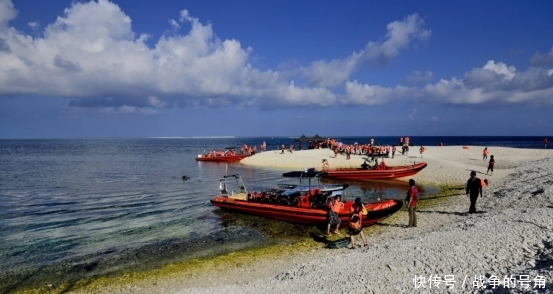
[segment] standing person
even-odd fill
[[[363,209],[364,207],[361,201],[361,197],[356,197],[354,204],[350,207],[351,217],[350,215],[347,231],[347,233],[350,237],[350,245],[347,247],[350,249],[356,249],[355,240],[355,235],[360,235],[363,242],[363,247],[368,246],[367,242],[363,233],[362,228]]]
[[[486,175],[487,174],[491,171],[491,174],[489,175],[493,175],[493,171],[495,163],[494,156],[492,155],[491,154],[488,167]]]
[[[279,154],[284,154],[285,152],[285,146],[283,143],[281,146],[281,153]]]
[[[407,193],[407,199],[408,199],[407,203],[409,214],[409,222],[408,227],[417,227],[416,211],[416,205],[419,197],[418,190],[413,179],[409,179],[409,185],[410,187]]]
[[[330,166],[327,160],[325,159],[322,160],[323,165],[322,167],[322,171],[326,172],[330,171]]]
[[[421,157],[422,159],[423,157],[423,152],[425,151],[425,147],[421,145],[419,149],[419,150]]]
[[[546,149],[547,148],[548,140],[546,137],[543,141],[544,145],[544,149]]]
[[[331,226],[332,226],[336,225],[336,229],[334,231],[335,234],[340,234],[339,229],[341,222],[341,221],[338,214],[343,209],[344,205],[341,201],[341,196],[337,195],[328,203],[329,209],[328,213],[327,214],[327,236],[331,236],[330,230]]]
[[[266,143],[264,140],[262,143],[262,151],[261,149],[262,152],[266,151]]]
[[[475,213],[476,211],[476,202],[479,195],[482,196],[482,188],[481,181],[480,179],[476,177],[476,172],[472,171],[466,185],[466,193],[468,198],[470,194],[470,199],[471,205],[470,203],[469,213]],[[492,158],[493,160],[493,155]]]
[[[348,160],[350,159],[351,151],[351,147],[352,146],[348,145],[346,147],[346,159]]]
[[[396,146],[394,145],[393,144],[392,151],[392,159],[394,159],[396,150]]]
[[[488,149],[486,146],[485,149],[483,151],[483,160],[486,160],[488,157]]]

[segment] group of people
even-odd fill
[[[348,248],[352,249],[356,248],[354,236],[360,235],[363,242],[363,246],[369,246],[362,230],[362,220],[364,215],[366,215],[366,210],[362,203],[361,198],[357,197],[349,210],[350,215],[346,232],[350,237],[350,243]],[[327,236],[331,236],[331,227],[335,226],[333,233],[340,235],[339,229],[341,222],[339,215],[339,212],[344,209],[344,204],[341,200],[341,196],[337,195],[330,199],[330,200],[327,204],[329,209],[327,215]]]
[[[360,235],[363,242],[363,246],[368,246],[367,241],[362,230],[362,220],[367,211],[363,205],[359,196],[349,210],[351,214],[347,226],[346,232],[350,237],[350,243],[348,248],[352,249],[356,249],[355,236]],[[487,186],[487,180],[482,180],[476,177],[476,171],[471,171],[469,179],[466,184],[466,194],[470,201],[469,213],[476,213],[476,203],[478,198],[483,196],[482,188]],[[331,227],[335,226],[334,234],[340,234],[339,229],[341,222],[339,216],[339,212],[344,209],[344,204],[339,195],[333,198],[328,202],[327,227],[327,236],[331,236]],[[409,187],[405,201],[406,205],[408,209],[409,219],[407,227],[417,227],[416,209],[419,196],[419,192],[414,179],[409,179]],[[490,158],[491,169],[493,173],[493,154]]]
[[[291,144],[289,149],[287,150],[291,153],[293,153],[293,152],[295,149],[295,145],[293,144]],[[283,154],[285,153],[285,149],[286,149],[284,144],[282,144],[281,147],[281,153],[279,154]]]
[[[350,215],[348,221],[346,232],[350,238],[350,243],[348,248],[352,249],[356,248],[355,236],[360,235],[363,242],[363,247],[368,246],[368,244],[362,230],[362,225],[363,217],[367,215],[368,211],[364,206],[360,197],[357,197],[349,210]],[[331,236],[331,228],[335,226],[334,234],[341,234],[339,230],[341,223],[339,214],[344,208],[344,204],[341,200],[341,195],[331,197],[327,204],[328,208],[327,219],[327,230],[326,232],[327,236]],[[407,192],[407,197],[406,202],[409,213],[409,222],[408,227],[416,227],[417,225],[416,213],[415,212],[419,194],[418,190],[413,179],[409,179],[409,184],[410,188]]]
[[[240,148],[240,153],[237,153],[234,149],[234,147],[229,147],[227,151],[216,150],[206,153],[204,149],[203,157],[213,157],[230,156],[242,154],[243,155],[251,155],[255,154],[257,150],[256,146],[251,147],[246,144],[242,144],[244,145]]]
[[[215,150],[207,153],[204,152],[203,157],[211,157],[230,156],[235,155],[237,154],[235,150],[234,149],[230,149],[230,150],[223,151],[219,150]]]

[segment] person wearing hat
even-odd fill
[[[363,210],[364,206],[363,205],[360,197],[356,197],[354,204],[350,208],[351,215],[348,222],[347,233],[350,237],[350,243],[348,247],[350,249],[356,249],[355,240],[355,235],[360,235],[363,242],[363,246],[368,246],[367,242],[364,235],[362,231],[362,226]]]
[[[407,205],[409,213],[409,222],[408,227],[417,227],[417,222],[415,210],[419,195],[418,190],[413,179],[409,179],[409,185],[410,187],[407,193]]]
[[[477,172],[473,171],[470,173],[470,177],[466,185],[466,191],[467,197],[470,197],[470,200],[471,204],[469,209],[469,213],[475,213],[476,211],[476,202],[479,195],[482,196],[482,188],[481,181],[480,179],[476,177],[476,173]]]

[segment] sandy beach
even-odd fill
[[[417,146],[410,148],[409,154],[403,155],[397,151],[394,158],[384,158],[385,163],[391,166],[396,165],[406,165],[424,161],[428,163],[427,167],[413,177],[417,182],[423,184],[440,185],[465,183],[471,170],[477,171],[479,177],[486,175],[488,161],[481,160],[484,147],[474,146],[467,146],[469,149],[464,149],[460,146],[428,146],[421,157]],[[301,170],[312,167],[322,169],[322,159],[328,159],[331,168],[350,167],[359,167],[363,162],[363,155],[352,155],[348,161],[345,155],[338,155],[335,159],[332,149],[316,149],[290,152],[281,155],[279,151],[267,151],[242,160],[240,164],[287,170]],[[531,149],[520,149],[501,147],[489,147],[490,152],[489,156],[494,155],[497,167],[494,172],[492,180],[497,181],[512,173],[517,166],[525,162],[544,158],[553,154],[551,150]],[[400,180],[408,181],[408,177]]]
[[[405,228],[408,218],[406,211],[401,211],[376,226],[365,229],[371,246],[354,250],[321,248],[290,253],[275,259],[261,259],[243,266],[221,269],[214,267],[192,275],[185,272],[172,274],[162,278],[145,279],[125,285],[120,284],[85,290],[83,292],[108,293],[348,293],[396,293],[403,292],[462,293],[483,292],[486,288],[493,293],[553,293],[553,150],[508,148],[487,146],[496,161],[494,175],[486,175],[488,162],[482,160],[482,146],[469,146],[467,150],[459,146],[428,146],[422,157],[414,146],[408,155],[398,155],[384,160],[389,166],[425,161],[429,166],[413,177],[419,184],[442,186],[447,185],[463,186],[473,169],[478,177],[488,179],[489,185],[477,204],[478,213],[468,214],[469,201],[463,189],[436,205],[418,211],[418,228]],[[290,152],[269,151],[244,159],[241,164],[283,170],[303,169],[307,167],[321,168],[321,159],[328,159],[332,168],[358,166],[363,162],[361,156],[353,155],[350,160],[340,154],[336,159],[330,149],[318,149]]]

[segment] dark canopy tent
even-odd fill
[[[289,178],[299,178],[300,182],[300,188],[302,185],[302,179],[308,178],[308,187],[311,188],[311,179],[314,178],[319,178],[320,176],[320,172],[316,171],[313,169],[308,169],[310,170],[302,171],[295,171],[289,172],[282,174],[282,177]]]
[[[309,139],[315,141],[323,141],[326,139],[321,137],[317,134],[313,137]]]
[[[297,139],[297,140],[301,142],[301,141],[306,142],[304,141],[308,141],[310,140],[307,136],[303,135],[301,137]]]

